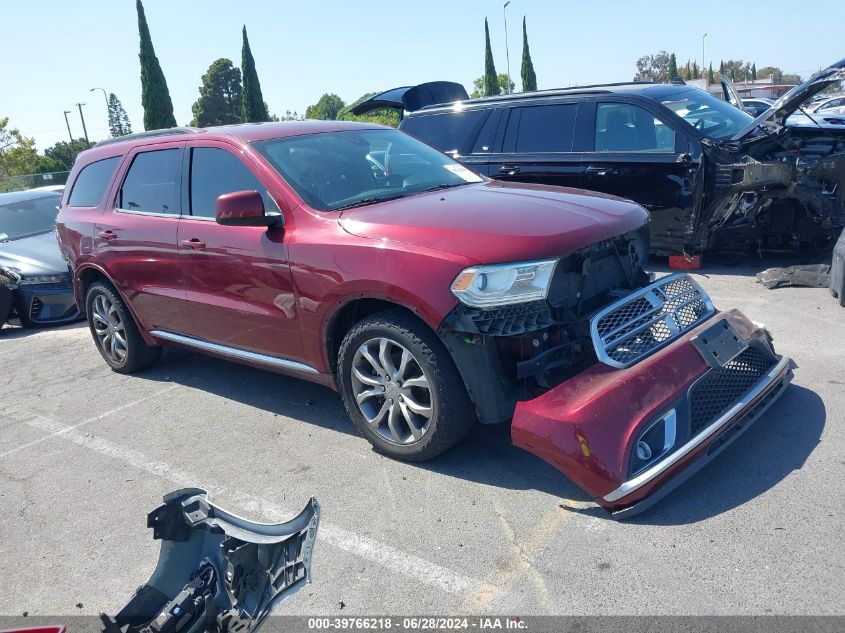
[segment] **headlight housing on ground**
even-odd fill
[[[547,297],[553,273],[558,259],[553,259],[471,267],[462,271],[451,285],[451,292],[465,305],[477,308],[486,308],[542,300]]]
[[[40,275],[22,276],[19,282],[20,285],[54,283],[71,283],[71,276],[68,272],[63,274],[47,275]]]

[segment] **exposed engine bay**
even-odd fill
[[[748,254],[751,249],[757,253],[828,248],[835,242],[845,223],[845,131],[799,127],[790,127],[730,146],[706,145],[705,152],[712,166],[707,172],[701,222],[696,222],[697,242],[701,248]]]
[[[590,317],[605,306],[648,284],[650,280],[644,270],[649,254],[648,226],[583,248],[561,258],[556,267],[546,300],[487,309],[480,309],[459,305],[444,321],[439,331],[441,338],[450,350],[466,383],[482,423],[497,423],[511,418],[517,401],[536,397],[578,373],[597,361],[590,335]]]

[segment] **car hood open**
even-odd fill
[[[354,106],[350,111],[353,115],[362,115],[379,109],[395,109],[408,112],[414,111],[429,105],[466,100],[470,98],[462,84],[444,81],[437,81],[411,86],[398,87],[375,95]]]
[[[594,243],[638,228],[648,221],[648,213],[638,204],[609,195],[551,186],[488,181],[343,211],[339,222],[346,231],[356,236],[401,242],[462,255],[479,263],[507,262],[564,255]]]
[[[748,135],[760,125],[766,122],[771,121],[781,126],[785,124],[786,119],[797,110],[801,105],[832,84],[845,80],[845,58],[829,67],[815,74],[807,81],[795,87],[776,100],[770,109],[763,113],[748,125],[733,136],[732,140],[737,141]]]
[[[23,275],[41,275],[60,274],[68,272],[68,265],[62,258],[57,241],[55,231],[50,231],[41,234],[0,243],[0,268],[13,268]]]

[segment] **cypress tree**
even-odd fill
[[[674,53],[672,53],[669,60],[668,67],[668,80],[671,81],[678,76],[677,62],[676,57]]]
[[[526,19],[524,15],[523,22],[523,47],[521,71],[522,87],[523,91],[533,91],[537,90],[537,85],[536,76],[531,58],[527,36],[526,23]]]
[[[725,70],[724,61],[720,60],[719,72],[720,74],[724,74]]]
[[[497,75],[494,64],[490,40],[488,23],[485,17],[485,62],[484,85],[484,92],[482,96],[492,96],[500,94],[500,88]]]
[[[756,81],[757,77],[756,61],[752,65],[751,71],[751,75],[752,79]]]
[[[685,79],[690,80],[688,79],[692,79],[692,72],[690,60],[688,58],[688,61],[686,65],[686,71],[685,69],[686,74]]]
[[[713,67],[712,66],[712,62],[710,62],[708,72],[708,82],[711,84],[715,83]]]
[[[270,117],[262,95],[261,89],[249,43],[246,29],[244,24],[242,31],[243,42],[242,49],[242,65],[241,69],[243,77],[243,91],[242,118],[244,122],[260,122],[269,121]]]
[[[144,130],[153,130],[167,128],[176,126],[172,103],[165,78],[155,53],[141,0],[136,0],[140,41],[140,49],[139,56],[141,69],[142,103],[144,111]]]

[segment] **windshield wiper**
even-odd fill
[[[444,183],[433,186],[420,190],[419,193],[431,192],[446,189],[457,187],[465,185],[472,184],[471,182],[467,181],[465,182],[448,184]]]
[[[405,197],[410,194],[403,193],[394,196],[384,197],[368,197],[333,209],[333,211],[340,211],[378,203]]]

